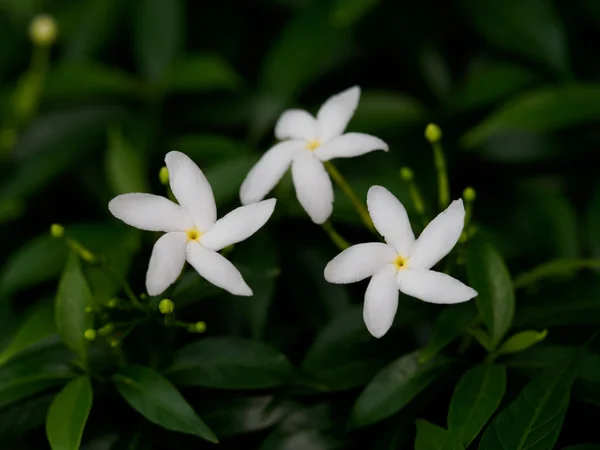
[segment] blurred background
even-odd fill
[[[599,168],[600,122],[600,2],[596,0],[481,0],[404,2],[389,0],[222,0],[218,2],[167,0],[0,0],[0,342],[5,346],[27,308],[53,296],[68,253],[63,243],[48,236],[49,224],[58,222],[90,249],[110,256],[140,293],[154,236],[124,226],[108,214],[107,203],[115,195],[127,192],[167,193],[157,177],[167,151],[182,150],[197,162],[213,185],[220,216],[239,205],[239,185],[258,157],[274,143],[273,124],[284,109],[298,106],[314,113],[329,96],[358,84],[363,95],[349,129],[376,135],[388,142],[391,150],[335,163],[363,200],[371,184],[385,185],[415,213],[399,168],[409,166],[431,217],[436,213],[436,177],[431,149],[422,132],[430,121],[441,126],[453,199],[469,186],[475,188],[474,220],[477,228],[495,243],[514,276],[548,260],[600,257],[600,188]],[[175,303],[183,318],[207,321],[209,333],[267,339],[294,362],[300,361],[319,329],[352,305],[360,305],[364,285],[348,289],[330,286],[321,277],[323,266],[337,252],[321,229],[310,222],[296,201],[289,173],[275,191],[277,210],[269,227],[238,247],[232,257],[254,288],[255,298],[242,300],[210,291],[209,286],[181,293]],[[578,309],[563,309],[565,295],[545,296],[551,314],[537,322],[545,326],[557,317],[571,317],[572,324],[600,319],[595,278],[589,273],[562,287],[570,295],[581,288]],[[0,440],[43,448],[43,415],[10,422],[16,411],[0,400]],[[104,410],[100,399],[92,411],[85,449],[102,449],[103,436],[122,436],[127,430],[108,416],[119,409],[108,402]],[[350,202],[337,190],[333,223],[351,242],[370,240]],[[90,268],[88,272],[96,298],[107,303],[118,287]],[[32,39],[31,20],[39,13],[49,13],[57,23],[56,39],[39,33]],[[157,448],[199,448],[187,437],[157,434]],[[160,334],[133,335],[131,345],[159,349],[166,344]],[[567,266],[554,280],[572,280],[579,265]],[[419,333],[400,343],[388,339],[380,345],[413,347]],[[133,351],[144,362],[165,357]],[[0,398],[12,376],[5,373]],[[576,339],[577,331],[569,331],[565,340]],[[142,420],[131,419],[131,431]],[[375,373],[370,365],[363,378]]]

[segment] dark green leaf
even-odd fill
[[[442,101],[446,100],[452,88],[452,82],[449,71],[448,65],[439,50],[433,43],[429,42],[420,46],[418,50],[418,64],[423,78],[432,94],[438,99]]]
[[[171,92],[211,92],[216,90],[233,89],[239,87],[242,81],[239,76],[227,62],[217,55],[192,55],[188,56],[184,59],[178,59],[170,66],[165,76],[164,87]]]
[[[466,447],[474,440],[498,407],[504,395],[506,387],[506,371],[504,366],[486,364],[473,367],[463,375],[456,387],[455,391],[451,400],[448,415],[448,428],[458,441]]]
[[[217,205],[221,205],[236,200],[239,195],[239,188],[248,172],[256,161],[255,157],[247,155],[241,155],[234,158],[226,159],[207,168],[204,172],[212,187]]]
[[[57,329],[66,345],[74,351],[84,362],[87,358],[87,342],[84,337],[84,333],[87,329],[92,328],[92,314],[86,312],[86,308],[94,306],[94,302],[90,288],[83,274],[80,261],[75,253],[71,252],[67,260],[58,288],[55,304],[55,317]]]
[[[515,303],[513,287],[510,275],[500,255],[491,245],[477,236],[469,245],[468,264],[468,273],[469,283],[478,293],[476,301],[480,314],[489,331],[492,348],[495,348],[509,329],[511,325],[514,313]]]
[[[526,330],[517,333],[510,337],[502,344],[498,350],[498,354],[506,354],[519,352],[528,348],[542,341],[548,334],[547,329],[540,332],[533,330]]]
[[[566,447],[562,450],[600,450],[600,444],[580,444],[582,445],[577,445]]]
[[[113,128],[108,132],[108,146],[105,156],[105,163],[109,184],[116,195],[135,192],[149,192],[148,182],[146,178],[146,162],[143,154],[137,149],[133,148],[131,144],[127,142],[119,129]]]
[[[525,288],[548,279],[560,277],[571,276],[581,269],[600,268],[600,259],[589,260],[583,259],[565,259],[556,260],[550,261],[537,266],[532,269],[517,276],[514,283],[515,289]]]
[[[92,405],[93,394],[90,380],[88,376],[81,376],[72,381],[64,387],[62,391],[56,396],[49,409],[46,422],[46,433],[52,449],[55,450],[79,450],[82,436]]]
[[[9,448],[21,436],[37,428],[42,427],[45,421],[48,409],[56,394],[52,393],[48,395],[38,396],[29,399],[20,401],[5,408],[0,414],[0,441]]]
[[[148,80],[155,82],[160,81],[176,56],[179,49],[182,44],[185,31],[184,21],[186,5],[180,0],[165,1],[161,0],[137,0],[135,7],[130,8],[134,15],[133,39],[136,59],[141,71]]]
[[[577,359],[577,354],[571,355],[560,364],[543,373],[528,383],[515,400],[495,418],[491,425],[486,430],[479,446],[479,450],[513,449],[518,450],[532,449],[539,450],[549,450],[553,449],[561,429],[564,417],[569,404],[570,390],[576,375]]]
[[[447,369],[448,365],[447,360],[439,358],[431,360],[423,364],[418,364],[419,352],[417,351],[401,357],[379,371],[359,396],[354,405],[351,416],[350,425],[355,428],[365,426],[379,421],[399,411],[405,406],[418,394],[422,391]]]
[[[600,86],[591,84],[578,84],[566,86],[550,87],[527,93],[508,103],[465,134],[462,138],[463,146],[472,147],[479,145],[489,138],[493,136],[512,131],[551,132],[566,128],[591,122],[600,118]]]
[[[280,385],[289,380],[292,374],[292,367],[286,357],[271,346],[263,343],[239,338],[224,337],[220,338],[206,338],[185,346],[177,352],[171,365],[162,372],[168,376],[171,381],[178,384],[227,389],[254,389],[265,388]]]
[[[221,135],[203,134],[181,136],[173,141],[171,147],[184,153],[200,164],[221,161],[225,161],[239,156],[250,155],[251,152],[244,143],[235,140],[229,137]]]
[[[463,450],[464,448],[456,438],[447,430],[424,420],[416,420],[416,426],[417,432],[415,442],[415,450]]]
[[[587,209],[587,215],[588,235],[593,256],[600,258],[600,183],[595,189]]]
[[[51,337],[55,336],[57,332],[54,317],[54,305],[52,301],[43,301],[31,308],[28,312],[6,348],[0,354],[0,366],[2,365],[20,353],[33,348],[47,340]]]
[[[198,416],[173,385],[161,375],[149,368],[141,366],[124,366],[113,377],[118,391],[131,406],[148,420],[160,426],[169,430],[195,435],[214,443],[218,442],[216,436]]]
[[[528,57],[535,61],[545,64],[561,75],[566,75],[569,71],[568,51],[565,31],[560,20],[560,16],[553,7],[553,3],[542,0],[506,0],[499,2],[492,0],[463,0],[464,12],[470,17],[478,31],[497,47]]]
[[[483,348],[489,351],[493,348],[492,347],[490,336],[482,329],[478,328],[468,329],[469,334],[471,334]]]
[[[473,302],[469,302],[458,305],[446,307],[439,315],[433,330],[432,335],[427,345],[420,353],[420,362],[424,362],[435,355],[447,345],[466,332],[467,328],[474,322],[477,317],[477,311]]]

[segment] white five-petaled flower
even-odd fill
[[[345,158],[357,156],[376,150],[388,150],[387,144],[379,138],[363,133],[343,133],[358,104],[361,89],[355,86],[328,99],[319,109],[316,118],[304,110],[294,109],[285,111],[279,119],[275,127],[275,137],[282,141],[267,151],[249,172],[240,189],[241,204],[248,204],[262,200],[275,186],[283,176],[291,164],[293,181],[298,200],[313,221],[318,224],[324,223],[333,211],[333,189],[331,181],[323,163],[334,158]]]
[[[364,321],[370,333],[378,338],[384,335],[392,325],[398,304],[398,291],[427,302],[441,304],[451,304],[467,301],[477,296],[477,292],[451,276],[430,270],[435,264],[450,252],[458,240],[463,228],[465,212],[462,200],[456,200],[444,211],[431,221],[416,241],[408,217],[403,204],[386,189],[380,186],[373,186],[368,191],[367,202],[369,213],[377,230],[384,238],[386,243],[365,243],[352,246],[345,250],[328,263],[324,272],[325,279],[332,283],[346,284],[372,277],[366,290],[363,311]]]
[[[179,205],[164,197],[142,193],[121,194],[109,202],[109,210],[117,218],[130,225],[143,230],[166,232],[153,246],[146,278],[146,290],[151,295],[159,295],[178,278],[186,261],[207,281],[235,295],[251,296],[253,292],[233,264],[217,252],[227,246],[243,241],[262,227],[273,213],[276,200],[271,199],[238,208],[218,220],[215,202],[211,186],[198,166],[183,153],[172,151],[165,156],[171,190],[178,201]]]

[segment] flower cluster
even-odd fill
[[[218,220],[215,202],[211,187],[201,170],[188,156],[176,151],[169,152],[165,158],[169,186],[178,203],[152,194],[134,193],[117,196],[109,204],[110,212],[125,223],[143,230],[165,232],[154,245],[146,277],[146,290],[152,296],[160,295],[179,278],[186,261],[207,281],[235,295],[249,296],[253,293],[236,267],[218,252],[224,248],[247,239],[263,226],[271,216],[275,207],[275,199],[263,200],[291,166],[293,182],[298,200],[314,223],[321,224],[327,221],[333,211],[333,187],[324,163],[332,159],[354,157],[376,150],[388,151],[388,145],[377,137],[361,133],[343,133],[359,103],[360,88],[353,87],[328,99],[314,117],[305,111],[296,109],[285,111],[276,124],[275,135],[281,141],[266,152],[249,172],[240,188],[241,206]],[[465,211],[461,200],[455,201],[426,227],[416,240],[406,210],[400,201],[381,185],[369,188],[367,199],[368,212],[375,227],[386,242],[364,243],[349,247],[328,263],[324,270],[324,278],[330,283],[352,283],[371,277],[364,299],[364,322],[374,337],[382,337],[391,327],[397,309],[399,291],[426,302],[445,304],[464,302],[478,295],[473,289],[446,274],[430,269],[449,253],[458,241],[464,226]]]

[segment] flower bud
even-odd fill
[[[102,336],[106,336],[110,334],[114,331],[115,327],[116,326],[112,323],[109,323],[97,330],[98,335]]]
[[[199,321],[194,325],[195,329],[194,331],[197,333],[202,333],[206,331],[206,323],[202,321]]]
[[[400,171],[400,174],[402,179],[407,182],[412,180],[413,178],[413,174],[412,170],[408,167],[402,167]]]
[[[35,45],[44,46],[52,45],[56,39],[58,32],[58,28],[56,22],[53,17],[47,14],[40,14],[33,19],[30,25],[29,30],[30,38]]]
[[[169,299],[162,299],[159,303],[158,307],[160,312],[165,315],[173,313],[173,312],[175,308],[174,303]]]
[[[119,299],[117,298],[113,298],[108,301],[107,306],[110,308],[115,308],[117,307],[119,303]]]
[[[86,329],[84,333],[84,338],[89,341],[93,341],[96,339],[97,333],[94,329]]]
[[[113,338],[109,340],[109,345],[111,348],[115,348],[119,347],[120,343],[120,342],[117,338]]]
[[[50,233],[52,237],[56,238],[60,238],[64,236],[64,226],[63,226],[59,224],[52,224],[50,228]]]
[[[161,183],[161,184],[166,185],[169,183],[169,172],[166,166],[164,166],[160,169],[159,174],[159,179]]]
[[[431,144],[438,142],[442,137],[442,132],[440,128],[435,124],[432,123],[428,124],[425,130],[425,137]]]
[[[464,189],[463,193],[463,197],[466,202],[471,202],[475,201],[476,197],[476,192],[472,187],[468,187]]]

